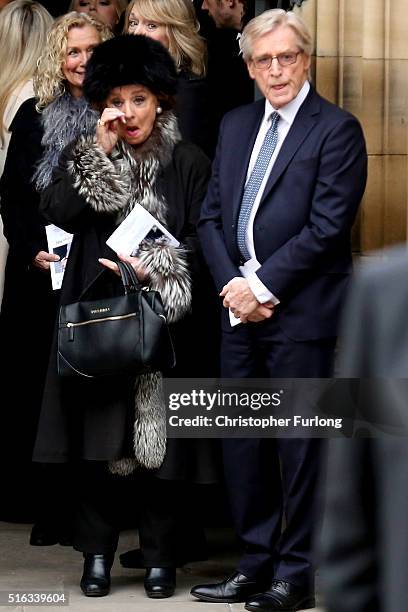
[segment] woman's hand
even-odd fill
[[[49,253],[44,251],[39,251],[33,260],[32,264],[39,269],[47,272],[50,268],[50,262],[55,262],[60,260],[60,257],[58,255]]]
[[[119,259],[126,262],[130,263],[134,269],[136,273],[137,277],[140,282],[146,281],[148,277],[146,270],[140,265],[140,259],[136,257],[129,256],[118,254]],[[119,275],[120,275],[118,267],[116,263],[108,259],[102,258],[98,259],[98,260],[102,265]]]
[[[113,149],[116,145],[118,141],[118,122],[120,121],[126,124],[125,116],[123,112],[115,108],[108,107],[104,109],[100,119],[97,121],[96,134],[97,144],[100,146],[107,155],[110,155]]]

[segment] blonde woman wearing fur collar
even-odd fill
[[[65,273],[61,302],[65,304],[77,301],[86,288],[118,291],[120,281],[116,274],[116,256],[106,244],[106,239],[138,202],[167,227],[180,243],[179,247],[145,240],[138,256],[124,258],[132,263],[141,282],[160,292],[169,322],[173,324],[179,376],[194,375],[184,367],[193,356],[183,354],[182,345],[194,341],[188,321],[192,303],[192,286],[198,267],[196,225],[210,170],[209,161],[198,148],[181,140],[173,108],[178,76],[173,61],[162,44],[143,36],[122,36],[104,43],[97,48],[88,64],[84,87],[85,95],[101,114],[94,136],[81,138],[64,151],[50,187],[43,193],[42,210],[47,220],[75,234]],[[197,474],[186,474],[194,463],[163,439],[163,407],[157,399],[161,383],[161,373],[103,379],[70,381],[63,385],[56,374],[56,358],[51,358],[35,453],[36,460],[67,462],[72,456],[81,462],[82,494],[78,510],[74,547],[83,553],[85,560],[81,588],[86,596],[107,596],[110,586],[110,572],[118,540],[118,532],[108,511],[110,500],[106,498],[108,471],[125,476],[136,469],[139,512],[139,537],[146,570],[145,589],[149,597],[160,598],[172,596],[175,588],[176,546],[176,503],[181,485],[176,482]],[[209,460],[200,472],[205,483],[213,480],[212,464]]]

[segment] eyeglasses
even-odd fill
[[[255,68],[259,70],[266,70],[270,68],[274,59],[276,59],[281,67],[285,67],[295,63],[299,54],[303,53],[303,51],[299,51],[297,52],[292,52],[284,53],[273,56],[264,56],[257,58],[253,58],[252,62]]]

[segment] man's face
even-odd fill
[[[274,108],[278,109],[286,105],[296,97],[307,79],[310,65],[310,57],[302,53],[298,53],[295,63],[281,67],[276,58],[272,60],[271,66],[266,69],[259,69],[255,67],[254,60],[301,51],[295,33],[290,27],[282,26],[276,30],[261,37],[254,42],[253,47],[252,59],[247,63],[250,76],[255,80],[261,92]]]
[[[215,23],[217,28],[223,28],[228,27],[231,18],[229,6],[225,0],[203,0],[202,5],[202,9],[207,11]]]

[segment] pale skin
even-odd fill
[[[242,28],[242,20],[244,12],[244,8],[243,3],[239,0],[203,0],[201,7],[203,11],[207,11],[214,21],[217,28],[231,28],[240,31]]]
[[[240,319],[241,323],[254,322],[259,322],[272,316],[274,307],[271,301],[263,304],[258,302],[248,284],[248,281],[242,277],[235,277],[224,286],[220,294],[223,298],[223,307],[231,309],[236,319]]]
[[[107,106],[104,110],[96,129],[96,137],[99,146],[107,155],[111,154],[119,139],[122,139],[134,147],[138,147],[148,139],[153,129],[159,104],[156,96],[145,87],[136,84],[114,88],[110,93],[106,102]],[[146,270],[140,265],[140,258],[118,254],[120,260],[129,262],[135,270],[138,279],[142,282],[147,279]],[[119,274],[117,263],[108,259],[102,258],[98,260],[102,265],[118,274]]]
[[[166,26],[149,19],[143,18],[138,12],[134,6],[129,16],[128,29],[128,33],[132,34],[145,35],[163,44],[168,50],[169,46],[169,39],[167,35]]]
[[[51,262],[55,262],[60,260],[60,257],[57,255],[49,253],[45,251],[38,252],[33,261],[32,264],[37,268],[44,271],[49,271]]]

